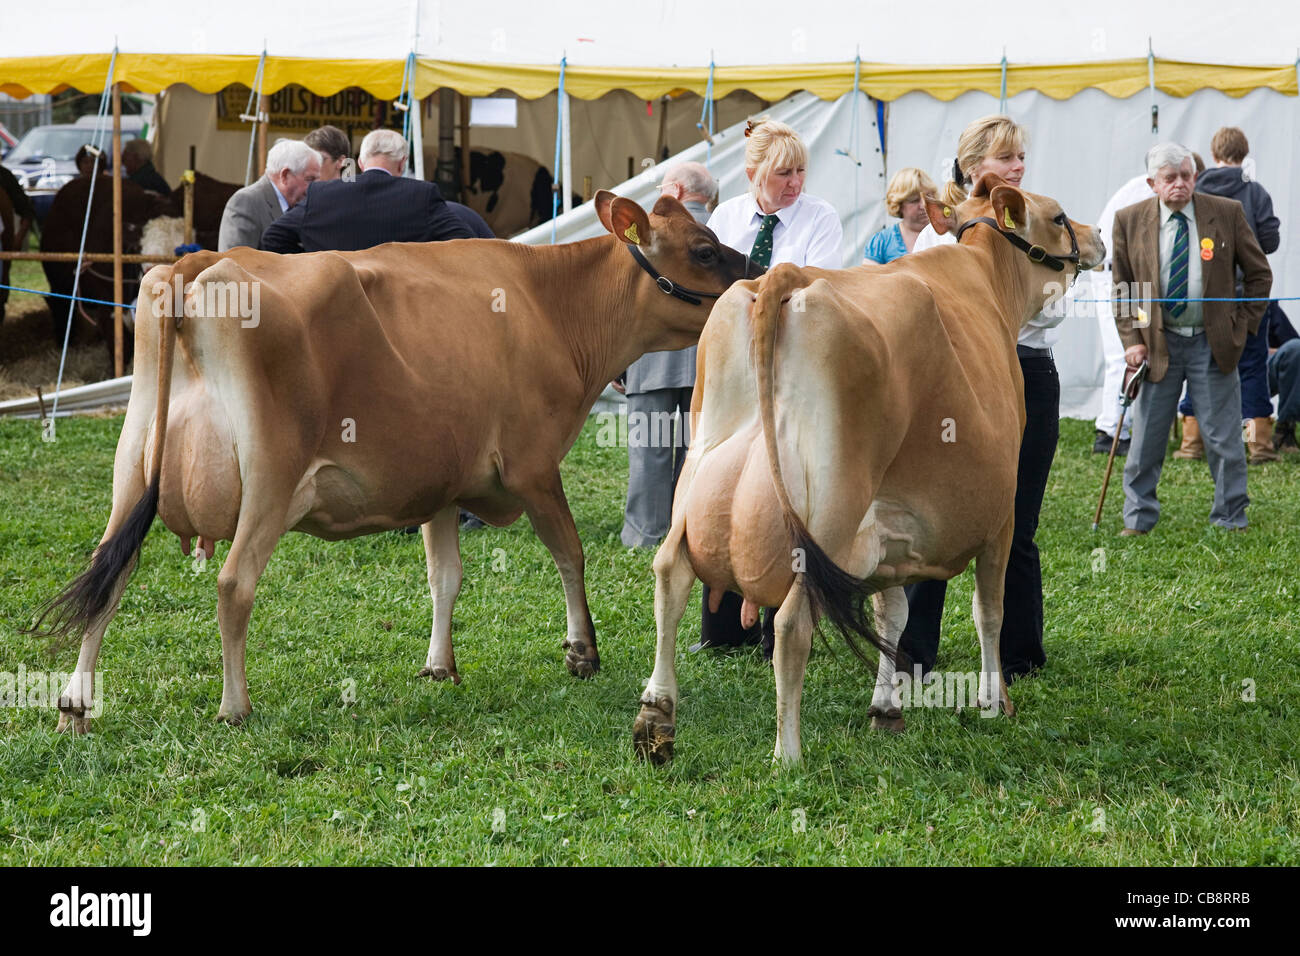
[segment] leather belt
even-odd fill
[[[1051,348],[1035,348],[1017,344],[1016,349],[1018,358],[1053,358],[1053,354]]]

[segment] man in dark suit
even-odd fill
[[[468,230],[473,238],[494,239],[496,235],[486,221],[474,210],[467,206],[451,200],[446,200],[446,204]]]
[[[1243,274],[1242,298],[1265,300],[1271,287],[1272,272],[1238,201],[1193,192],[1196,176],[1191,152],[1179,144],[1156,145],[1147,155],[1148,181],[1156,196],[1118,211],[1112,236],[1116,323],[1130,369],[1149,362],[1148,378],[1135,404],[1132,441],[1123,477],[1125,498],[1123,535],[1144,535],[1154,527],[1161,511],[1155,493],[1184,380],[1197,411],[1215,491],[1210,523],[1229,529],[1246,528],[1247,466],[1241,434],[1241,393],[1236,368],[1248,334],[1258,329],[1267,301],[1219,302],[1198,300],[1236,297],[1236,270]]]
[[[362,142],[357,164],[363,172],[354,181],[336,180],[311,184],[303,201],[265,229],[260,248],[277,253],[312,252],[326,250],[358,250],[393,241],[420,242],[473,237],[470,231],[447,205],[436,184],[402,177],[407,161],[407,143],[399,133],[381,128],[368,134]]]

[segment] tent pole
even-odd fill
[[[184,221],[184,244],[189,245],[194,243],[193,216],[193,192],[195,179],[196,153],[196,146],[192,143],[189,147],[189,161],[185,172],[182,177],[184,192],[184,205],[183,209]]]
[[[122,261],[123,243],[122,217],[121,138],[121,106],[120,83],[112,84],[112,145],[113,167],[112,183],[113,215],[113,272],[114,308],[114,377],[121,377],[124,373],[123,334],[123,312],[120,304],[123,296],[123,265]]]
[[[460,187],[462,202],[467,197],[471,182],[470,106],[470,98],[466,95],[459,95],[460,121],[460,133],[461,155]]]
[[[1008,67],[1005,48],[1004,46],[1000,65],[1001,71],[999,114],[1006,115],[1008,107],[1007,80],[1007,71]]]
[[[1151,96],[1151,117],[1152,123],[1151,132],[1156,135],[1159,130],[1159,109],[1156,99],[1155,63],[1152,40],[1149,36],[1148,41],[1148,77]]]
[[[423,144],[422,115],[424,104],[422,100],[415,98],[413,87],[410,104],[412,151],[412,164],[415,177],[421,180],[425,179]]]
[[[259,119],[257,125],[257,148],[258,156],[257,175],[259,179],[265,174],[267,162],[267,131],[269,116],[259,109]]]
[[[250,91],[249,101],[245,111],[239,118],[242,122],[251,122],[255,124],[250,134],[244,186],[251,184],[254,165],[254,156],[255,144],[261,143],[259,177],[265,172],[265,131],[261,128],[262,106],[262,88],[266,50],[264,41],[264,48],[261,54]]]
[[[455,126],[456,92],[450,88],[444,87],[438,91],[438,156],[434,179],[445,198],[462,198],[457,189],[459,174],[455,161]]]
[[[97,180],[103,155],[101,145],[108,105],[112,96],[118,50],[116,38],[98,110],[96,114],[97,122],[91,139],[94,155],[91,180],[84,213],[80,244],[77,256],[77,267],[74,271],[72,294],[68,302],[67,320],[64,327],[63,340],[50,419],[51,424],[57,416],[58,407],[77,298],[79,294],[83,263],[87,254],[85,250]]]
[[[567,64],[567,56],[562,56],[560,67],[557,94],[557,112],[555,154],[552,170],[552,204],[551,243],[555,245],[557,237],[557,221],[562,191],[561,175],[562,147],[564,139],[563,123],[566,111],[564,107],[565,83],[565,76]]]
[[[570,109],[570,96],[566,91],[560,94],[561,122],[563,137],[562,160],[562,170],[563,190],[561,194],[563,212],[567,214],[572,210],[572,181],[571,138]]]

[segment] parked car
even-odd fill
[[[75,156],[81,147],[91,142],[101,121],[95,116],[83,117],[74,124],[41,125],[30,129],[4,158],[3,162],[15,175],[33,202],[39,222],[43,222],[55,193],[78,174],[75,164]],[[143,137],[146,123],[140,116],[124,116],[121,121],[123,140]],[[100,141],[107,153],[111,132],[111,120],[106,119]]]
[[[18,140],[4,124],[0,121],[0,159],[4,158],[13,148],[17,144]]]

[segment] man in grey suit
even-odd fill
[[[626,547],[654,547],[669,529],[673,493],[689,441],[690,406],[696,368],[696,345],[679,350],[647,353],[627,369],[625,391],[628,401],[628,438],[629,474],[625,518],[620,538]],[[718,184],[703,164],[686,161],[668,170],[660,186],[661,193],[679,200],[699,222],[705,223],[717,198]],[[679,422],[674,436],[673,424],[674,412]]]
[[[238,246],[247,246],[256,249],[266,228],[305,196],[308,186],[319,178],[321,173],[321,154],[300,141],[280,140],[268,151],[266,174],[256,182],[237,191],[227,202],[220,226],[218,250],[225,251]]]
[[[1116,324],[1130,369],[1149,362],[1148,376],[1135,404],[1131,445],[1123,476],[1125,495],[1123,536],[1146,535],[1156,524],[1161,510],[1155,493],[1164,461],[1167,441],[1184,381],[1196,409],[1215,490],[1211,524],[1239,530],[1247,526],[1247,465],[1241,434],[1241,390],[1236,368],[1248,335],[1259,328],[1272,280],[1271,270],[1238,201],[1193,191],[1196,178],[1191,152],[1180,144],[1166,143],[1155,146],[1147,155],[1148,181],[1156,196],[1120,210],[1114,218],[1113,237]],[[1243,302],[1233,302],[1237,272],[1243,276]]]

